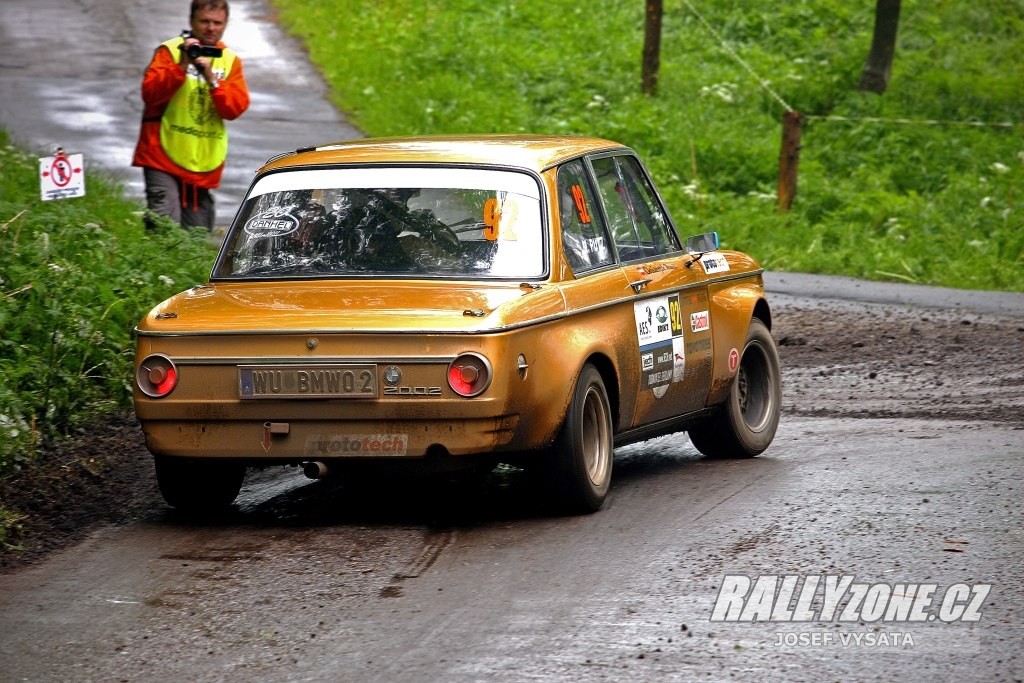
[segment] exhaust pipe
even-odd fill
[[[309,461],[302,464],[303,473],[307,478],[315,480],[325,478],[329,473],[327,465],[321,461]]]

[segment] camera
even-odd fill
[[[221,48],[214,46],[210,46],[199,44],[194,44],[187,46],[182,45],[180,49],[184,51],[190,60],[194,60],[200,57],[218,58],[222,56],[223,52]],[[189,29],[182,32],[181,37],[185,39],[192,37],[192,33]]]

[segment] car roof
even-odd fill
[[[519,167],[539,172],[565,161],[591,152],[629,149],[618,143],[596,137],[544,135],[464,135],[460,136],[422,136],[356,139],[296,150],[270,159],[260,172],[287,168],[337,164],[426,164],[449,163]]]

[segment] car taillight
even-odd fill
[[[136,377],[138,387],[146,395],[155,398],[160,398],[169,394],[176,385],[178,375],[176,367],[169,357],[160,354],[147,356],[138,367]]]
[[[489,385],[492,375],[490,363],[484,357],[474,353],[467,353],[459,356],[449,365],[447,376],[449,384],[453,391],[462,396],[471,397],[481,394]]]

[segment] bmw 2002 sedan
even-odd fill
[[[497,136],[361,139],[300,150],[273,158],[259,170],[225,238],[209,280],[160,303],[138,324],[134,401],[163,495],[170,505],[197,512],[231,504],[240,489],[247,466],[301,465],[309,477],[385,463],[414,463],[429,472],[512,464],[537,472],[561,508],[588,513],[600,508],[610,488],[614,447],[685,430],[700,453],[716,457],[755,457],[768,447],[777,429],[781,400],[780,368],[759,264],[741,252],[719,249],[717,232],[682,239],[644,164],[630,148],[607,140],[581,137]]]

